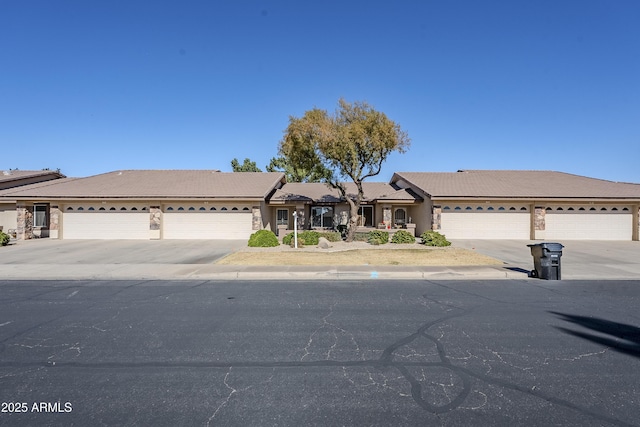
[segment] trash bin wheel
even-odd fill
[[[538,276],[537,272],[534,268],[534,270],[531,270],[530,275],[530,277],[535,278],[539,277]]]

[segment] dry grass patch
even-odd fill
[[[289,265],[307,265],[311,266],[330,265],[367,265],[386,266],[390,265],[411,266],[456,266],[499,265],[503,262],[467,249],[447,247],[449,248],[417,249],[378,249],[372,250],[362,249],[334,252],[304,252],[300,251],[272,252],[240,252],[234,253],[218,261],[217,264],[224,265],[243,265],[266,266]]]

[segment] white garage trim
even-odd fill
[[[167,206],[164,211],[162,222],[163,226],[162,239],[248,239],[253,232],[252,227],[252,212],[248,206],[231,206],[189,205],[176,206]]]
[[[609,207],[599,206],[583,207],[557,206],[547,208],[545,216],[546,240],[555,240],[563,239],[572,240],[632,240],[633,226],[633,215],[630,207]]]
[[[150,239],[149,225],[150,218],[147,206],[130,203],[115,204],[111,203],[76,203],[62,206],[61,238],[66,239]]]
[[[477,205],[445,205],[442,210],[441,217],[441,228],[440,233],[445,235],[449,239],[529,239],[531,227],[531,214],[528,207],[519,205],[489,206],[475,204]]]

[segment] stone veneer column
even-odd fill
[[[260,207],[253,207],[252,210],[252,230],[261,230],[262,228],[262,220],[261,211]]]
[[[383,205],[382,210],[383,218],[383,222],[385,225],[387,229],[392,225],[392,209],[390,205]]]
[[[433,205],[432,210],[432,227],[431,227],[433,231],[436,231],[441,230],[441,216],[442,210],[441,206],[437,205]]]
[[[55,239],[59,238],[60,221],[61,215],[61,211],[58,205],[51,205],[49,209],[49,237]]]
[[[544,206],[536,206],[534,209],[534,234],[533,239],[544,239],[546,230],[546,210]]]
[[[149,210],[150,218],[149,228],[150,232],[150,239],[160,239],[161,235],[162,221],[162,212],[160,206],[150,206]]]
[[[17,205],[17,221],[16,238],[19,240],[27,240],[33,238],[33,206],[21,205]]]

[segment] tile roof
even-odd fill
[[[277,172],[256,173],[254,172],[226,173],[208,170],[123,170],[82,178],[50,181],[46,183],[3,191],[0,197],[23,198],[139,198],[147,199],[154,198],[264,198],[284,181],[284,174]]]
[[[8,188],[21,185],[21,182],[27,182],[31,183],[34,182],[63,178],[66,176],[57,171],[45,170],[34,171],[24,170],[0,170],[0,188]]]
[[[334,189],[323,183],[287,183],[280,189],[278,189],[270,199],[270,202],[275,203],[296,202],[337,203],[341,201],[338,190]],[[365,195],[365,201],[369,202],[378,201],[406,201],[411,202],[422,199],[414,194],[410,190],[404,189],[399,189],[391,184],[380,182],[364,182],[363,187]],[[347,194],[355,196],[357,190],[355,184],[346,182]]]
[[[614,182],[610,181],[553,171],[495,170],[464,170],[456,172],[396,172],[390,181],[393,183],[403,180],[422,190],[427,195],[435,198],[454,197],[494,197],[517,198],[610,198],[614,199],[625,198],[640,199],[640,184]]]

